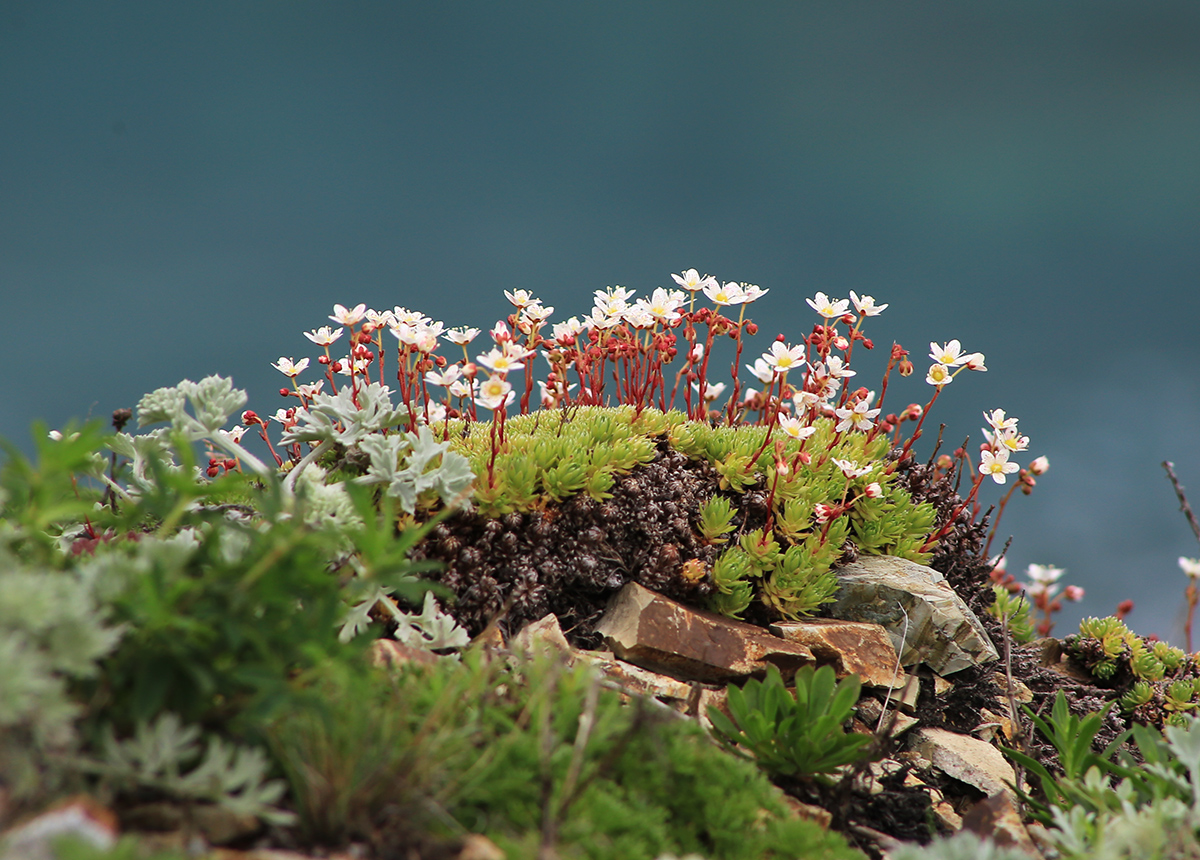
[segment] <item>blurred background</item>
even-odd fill
[[[892,409],[930,395],[923,378],[929,341],[956,339],[987,356],[988,374],[964,374],[942,394],[930,422],[945,422],[948,443],[979,442],[983,409],[1005,408],[1033,440],[1026,459],[1045,454],[1052,465],[1030,498],[1013,498],[996,545],[1013,534],[1009,571],[1020,574],[1030,562],[1061,566],[1087,596],[1061,613],[1059,635],[1133,597],[1132,628],[1181,642],[1185,579],[1175,559],[1200,553],[1159,462],[1170,458],[1200,506],[1200,3],[1184,2],[643,3],[161,2],[69,3],[9,0],[0,3],[0,347],[7,368],[0,434],[29,450],[31,421],[107,416],[154,388],[215,373],[232,376],[262,415],[282,406],[275,359],[318,354],[300,332],[325,324],[334,303],[414,307],[448,324],[487,327],[510,311],[501,290],[524,287],[557,309],[553,322],[589,310],[592,291],[619,283],[644,295],[687,267],[771,289],[749,312],[763,326],[750,359],[778,332],[795,342],[818,320],[803,298],[867,293],[891,306],[865,329],[881,348],[856,360],[860,381],[876,386],[893,339],[911,350],[920,371],[888,392]]]

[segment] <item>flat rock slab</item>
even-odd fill
[[[1001,793],[1013,795],[1012,785],[1016,779],[1013,768],[996,747],[980,739],[936,728],[923,728],[913,734],[910,749],[931,763],[933,767],[950,777],[975,787],[989,797]]]
[[[596,628],[617,657],[650,670],[692,680],[720,682],[763,672],[769,664],[775,664],[786,678],[799,668],[817,662],[808,646],[783,640],[760,627],[685,606],[631,582],[614,596]]]
[[[887,629],[904,666],[924,663],[940,675],[947,675],[983,663],[998,659],[998,654],[979,620],[937,571],[901,558],[889,556],[862,556],[859,560],[835,570],[839,583],[839,590],[829,612],[835,618],[879,624]]]
[[[857,674],[865,685],[890,687],[898,680],[903,681],[903,672],[897,672],[898,662],[896,650],[887,629],[876,623],[850,621],[839,619],[810,619],[796,622],[779,622],[771,624],[770,631],[783,639],[808,647],[819,663],[831,665],[839,679],[851,674]]]

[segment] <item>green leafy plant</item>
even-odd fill
[[[105,734],[99,759],[82,761],[81,768],[101,777],[102,783],[111,790],[128,792],[148,788],[177,799],[213,803],[237,814],[253,816],[270,823],[289,824],[295,821],[295,814],[277,806],[287,786],[281,781],[266,778],[271,765],[261,748],[232,745],[218,737],[209,737],[201,748],[201,729],[194,725],[183,725],[176,714],[162,713],[152,722],[139,724],[132,737],[120,742],[110,728]]]
[[[991,586],[995,600],[986,610],[989,615],[1006,623],[1009,633],[1017,642],[1026,643],[1032,642],[1035,635],[1032,613],[1032,604],[1021,593],[1013,593],[1003,585],[998,583]]]
[[[741,688],[731,684],[726,690],[730,717],[715,708],[710,708],[709,717],[715,728],[726,740],[748,752],[769,773],[808,778],[822,778],[844,765],[863,760],[872,754],[867,748],[873,741],[872,736],[848,733],[844,727],[858,698],[862,682],[853,674],[838,682],[832,668],[827,665],[815,670],[809,665],[795,674],[795,694],[788,691],[777,667],[771,665],[764,680],[751,679]]]
[[[348,838],[369,839],[388,821],[403,820],[407,828],[449,836],[464,829],[484,833],[514,857],[533,856],[550,846],[560,858],[653,859],[668,852],[743,860],[805,856],[856,857],[839,835],[822,831],[813,823],[790,820],[779,793],[751,763],[733,758],[706,739],[695,724],[677,719],[639,698],[628,705],[584,664],[571,669],[547,654],[510,667],[469,649],[462,658],[425,666],[409,665],[388,676],[348,669],[316,671],[300,684],[301,701],[313,703],[281,712],[271,723],[270,740],[295,795],[304,832],[315,841],[338,843]]]
[[[729,539],[725,536],[736,529],[732,522],[735,515],[735,511],[728,498],[721,496],[714,496],[701,509],[699,519],[699,529],[705,540],[714,544],[724,544]]]
[[[1022,799],[1029,803],[1032,815],[1046,824],[1052,820],[1051,807],[1067,808],[1082,801],[1086,795],[1078,789],[1090,770],[1105,776],[1127,776],[1129,771],[1114,760],[1115,752],[1129,736],[1129,731],[1120,735],[1099,753],[1092,748],[1111,704],[1102,712],[1094,712],[1079,718],[1070,712],[1065,695],[1058,691],[1049,718],[1041,717],[1026,706],[1025,711],[1041,734],[1054,746],[1057,761],[1063,772],[1057,778],[1041,762],[1022,751],[1002,746],[1003,751],[1038,779],[1043,799],[1039,800],[1023,794]]]

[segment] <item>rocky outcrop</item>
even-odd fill
[[[980,621],[937,571],[904,559],[890,556],[863,556],[857,561],[836,570],[840,588],[830,611],[834,617],[846,620],[876,623],[886,628],[904,667],[923,663],[940,675],[948,675],[998,658],[998,653]]]

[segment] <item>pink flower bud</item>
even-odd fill
[[[1041,475],[1048,471],[1049,467],[1048,457],[1043,456],[1039,456],[1029,463],[1028,470],[1034,475]]]
[[[1085,590],[1081,587],[1073,585],[1068,585],[1064,590],[1064,596],[1067,600],[1075,602],[1082,600],[1085,594]]]
[[[829,521],[835,514],[834,509],[830,506],[819,502],[814,509],[815,518],[818,524],[823,524]]]
[[[865,487],[864,494],[867,498],[875,499],[881,497],[883,493],[881,486],[878,482],[872,482]]]

